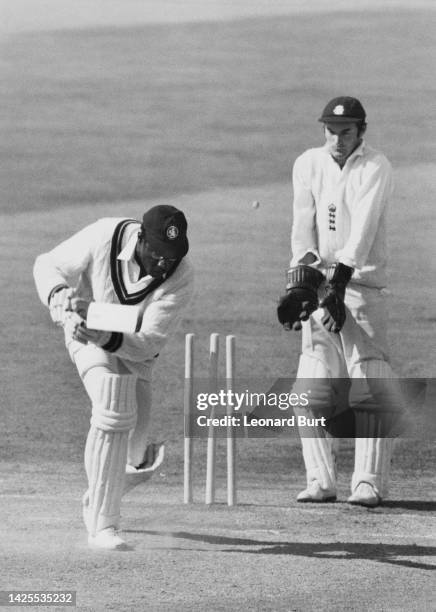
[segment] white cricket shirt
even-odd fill
[[[309,251],[318,259],[315,264],[324,272],[331,263],[340,262],[355,269],[352,281],[366,286],[382,288],[386,286],[386,264],[387,256],[386,233],[386,220],[387,204],[393,189],[392,168],[385,156],[362,142],[347,160],[342,170],[333,159],[326,146],[309,149],[296,159],[293,169],[293,220],[291,242],[292,253],[291,266],[298,265]]]
[[[138,221],[121,218],[104,218],[86,227],[48,252],[37,257],[34,266],[34,277],[40,300],[47,306],[48,296],[54,287],[63,283],[76,288],[81,296],[86,299],[110,303],[133,304],[143,307],[143,319],[140,331],[132,334],[123,333],[118,346],[112,347],[111,352],[126,362],[130,370],[142,374],[141,364],[150,363],[160,351],[178,323],[192,296],[193,290],[193,270],[188,258],[184,257],[172,274],[159,285],[149,276],[139,279],[139,267],[134,258],[134,248],[140,225]]]

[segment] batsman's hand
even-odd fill
[[[112,332],[99,330],[91,330],[86,327],[86,320],[76,312],[70,312],[67,315],[64,325],[64,328],[66,335],[83,344],[92,343],[102,347],[108,343],[112,336]]]
[[[70,311],[65,314],[64,329],[66,336],[71,338],[83,344],[87,344],[87,340],[82,335],[82,330],[84,330],[86,326],[86,321],[77,313]]]
[[[109,342],[112,336],[112,332],[108,331],[98,330],[91,330],[87,328],[85,322],[85,326],[80,330],[80,335],[82,339],[86,339],[86,342],[94,344],[98,346],[103,347]]]
[[[52,320],[57,326],[64,326],[69,315],[72,312],[76,313],[86,320],[88,308],[90,303],[89,300],[80,297],[76,289],[65,285],[54,289],[49,300],[49,309]]]
[[[49,300],[49,310],[52,321],[58,326],[63,326],[65,322],[69,308],[70,300],[75,290],[65,285],[54,289],[51,294]]]
[[[302,327],[302,321],[308,320],[310,316],[318,307],[318,302],[316,292],[302,288],[291,288],[288,293],[280,298],[277,310],[277,315],[280,322],[287,331],[299,331]]]
[[[69,297],[69,303],[67,307],[68,311],[74,312],[78,314],[86,321],[87,317],[88,309],[91,302],[88,300],[80,296],[75,292]]]

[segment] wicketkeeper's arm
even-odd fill
[[[316,210],[313,196],[310,185],[310,169],[308,166],[307,156],[304,154],[296,160],[293,169],[292,179],[293,189],[293,219],[291,237],[291,247],[292,251],[291,268],[301,264],[306,265],[316,265],[321,262],[318,250],[318,243],[316,229]]]
[[[392,192],[393,184],[391,166],[386,158],[381,157],[377,163],[369,164],[362,178],[362,182],[351,204],[351,228],[349,237],[344,247],[336,253],[337,261],[350,267],[359,269],[365,265],[379,228],[382,216]]]

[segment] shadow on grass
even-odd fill
[[[290,555],[323,559],[352,560],[371,560],[403,567],[426,570],[436,570],[436,565],[418,562],[414,560],[401,559],[398,557],[424,557],[436,555],[436,546],[420,546],[413,544],[397,544],[346,542],[321,543],[317,542],[282,542],[244,538],[239,538],[187,532],[170,532],[150,530],[126,530],[126,532],[191,541],[219,547],[226,546],[219,552],[232,553],[285,555]],[[244,547],[256,547],[256,550],[248,550]]]
[[[400,513],[405,510],[416,512],[436,512],[436,501],[404,500],[396,500],[392,501],[384,500],[380,506],[376,507],[350,506],[346,500],[337,500],[315,504],[304,504],[312,507],[316,507],[320,509],[328,509],[334,507],[342,507],[348,509],[353,509],[353,511],[359,511],[377,514],[381,514]],[[237,508],[259,508],[260,506],[264,508],[284,508],[283,504],[279,503],[264,503],[260,504],[252,503],[244,503],[238,502]],[[221,508],[228,510],[228,505],[224,502],[215,502],[212,507],[206,509],[213,511]],[[297,506],[303,506],[300,502]]]
[[[387,508],[401,510],[411,510],[417,512],[436,512],[436,502],[432,501],[408,500],[397,500],[395,501],[383,501],[382,509]]]

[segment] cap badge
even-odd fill
[[[170,225],[167,229],[166,231],[166,235],[169,240],[174,240],[178,237],[179,233],[179,232],[178,228],[174,225]]]
[[[339,104],[341,105],[334,106],[336,107],[333,110],[333,114],[336,115],[343,115],[345,110],[343,105]]]

